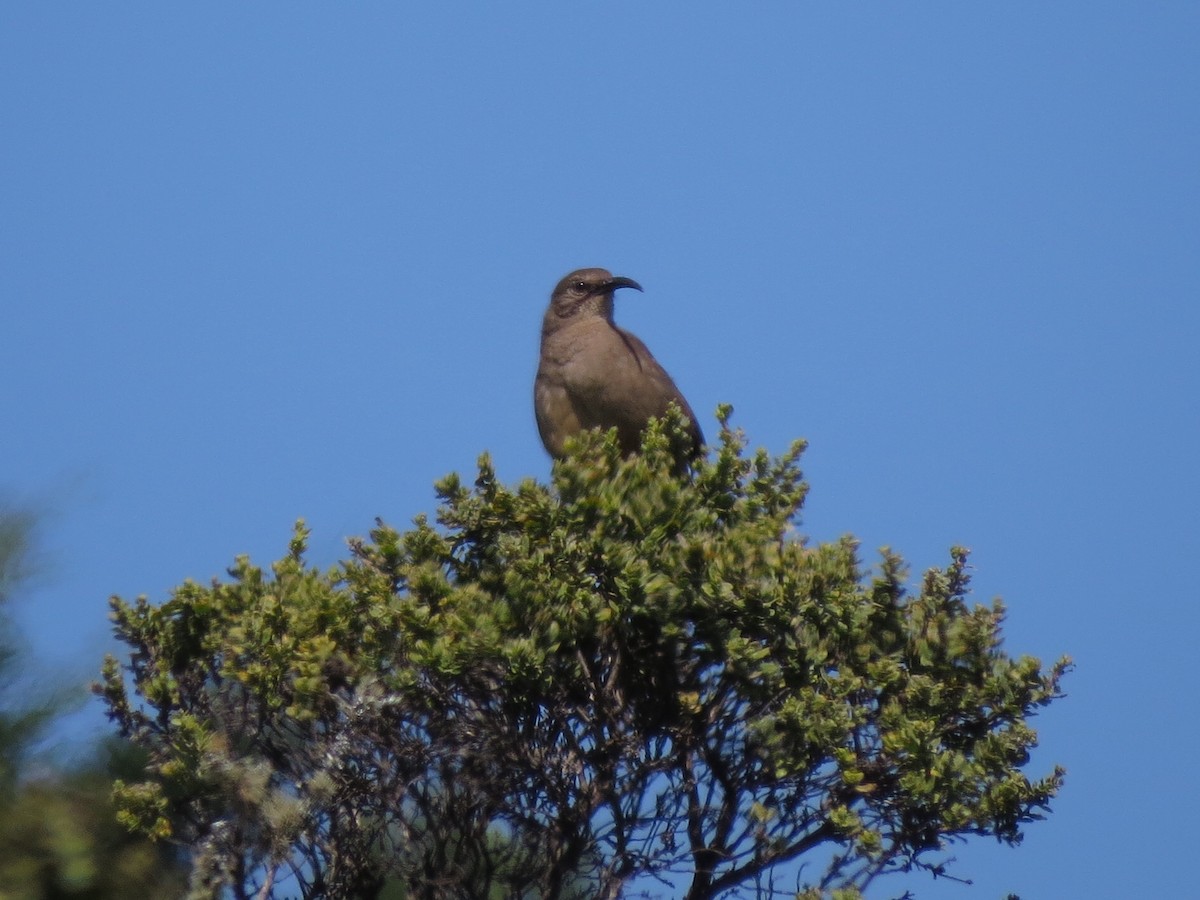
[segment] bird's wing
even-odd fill
[[[615,355],[623,357],[623,365],[613,366],[613,376],[609,383],[614,395],[612,399],[625,411],[628,420],[627,425],[634,435],[634,441],[638,440],[648,418],[663,416],[671,402],[675,403],[688,420],[696,450],[703,442],[703,436],[697,419],[690,406],[670,376],[640,339],[632,333],[613,326],[612,331],[621,348]]]

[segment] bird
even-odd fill
[[[627,455],[637,451],[648,419],[664,415],[673,401],[688,421],[686,459],[696,458],[703,444],[703,433],[691,408],[671,378],[638,337],[614,324],[614,293],[623,287],[643,291],[640,283],[602,268],[581,268],[563,277],[554,288],[542,324],[539,364],[534,384],[534,405],[539,434],[548,453],[556,459],[564,456],[566,439],[583,430],[616,428],[619,447]]]

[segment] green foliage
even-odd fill
[[[182,896],[185,884],[183,867],[165,848],[133,835],[117,821],[111,796],[114,773],[130,777],[144,777],[143,759],[128,746],[115,741],[103,747],[95,758],[65,771],[53,771],[23,783],[0,816],[0,897],[36,900],[101,900],[107,898],[158,900]]]
[[[20,640],[8,616],[8,608],[13,592],[31,573],[32,544],[36,518],[30,510],[0,502],[0,802],[11,802],[29,751],[56,712],[50,697],[30,696],[30,686],[25,676]]]
[[[720,444],[681,478],[671,446],[686,434],[676,412],[647,430],[642,454],[624,457],[612,433],[583,435],[553,469],[551,484],[502,485],[485,455],[471,488],[451,474],[437,485],[441,505],[436,526],[420,516],[405,533],[380,524],[343,564],[323,573],[304,563],[306,530],[298,524],[288,554],[267,572],[241,557],[225,582],[181,585],[165,604],[111,602],[118,635],[131,649],[125,666],[110,658],[100,690],[123,733],[151,753],[153,778],[118,790],[122,819],[151,835],[179,840],[197,853],[192,896],[286,892],[315,896],[373,896],[389,881],[409,897],[620,896],[636,879],[663,878],[698,899],[754,889],[788,861],[814,854],[827,866],[803,896],[853,896],[880,872],[934,867],[946,841],[977,834],[1017,843],[1024,825],[1043,816],[1062,781],[1061,769],[1032,780],[1022,772],[1037,738],[1028,719],[1058,695],[1066,659],[1049,668],[1001,650],[1002,605],[969,607],[967,553],[958,547],[908,595],[903,561],[886,551],[875,573],[864,572],[852,539],[811,547],[793,531],[806,491],[799,468],[800,442],[780,457],[746,453],[743,437],[729,428],[722,410]]]
[[[30,510],[0,506],[0,841],[0,897],[16,900],[98,900],[113,898],[162,900],[180,895],[184,885],[181,865],[162,849],[120,827],[110,795],[114,774],[141,780],[146,775],[141,756],[126,744],[116,742],[97,748],[97,754],[68,765],[52,766],[34,752],[56,719],[68,709],[72,695],[60,688],[34,688],[48,681],[28,658],[19,634],[6,617],[7,605],[31,573],[36,517]]]

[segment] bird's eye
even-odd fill
[[[574,288],[579,291],[585,291],[587,287],[586,283],[581,280],[574,282]]]

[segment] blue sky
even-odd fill
[[[530,406],[540,318],[552,284],[572,267],[598,265],[640,280],[646,293],[622,292],[616,316],[654,349],[712,432],[712,409],[727,400],[752,443],[778,452],[803,435],[811,492],[802,527],[817,540],[857,534],[868,558],[886,543],[912,561],[914,579],[957,542],[974,548],[977,599],[1006,598],[1010,652],[1077,659],[1067,698],[1044,713],[1035,772],[1066,764],[1069,780],[1054,813],[1015,851],[982,841],[953,848],[969,887],[919,878],[879,882],[876,899],[915,889],[921,898],[1110,898],[1188,895],[1196,802],[1197,674],[1200,416],[1200,6],[1193,3],[657,4],[74,4],[11,2],[0,5],[0,492],[43,509],[43,574],[24,597],[19,617],[47,667],[86,681],[108,645],[107,596],[161,598],[182,579],[218,576],[240,552],[265,562],[281,554],[297,516],[314,528],[313,561],[328,564],[379,515],[399,526],[433,506],[432,481],[490,450],[504,479],[548,474]]]

